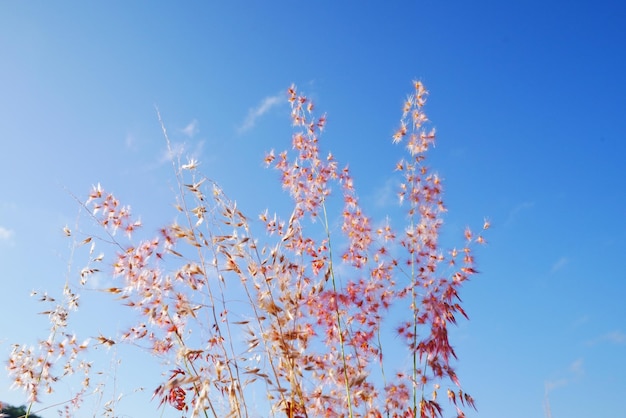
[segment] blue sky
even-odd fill
[[[28,296],[32,289],[57,289],[63,284],[69,252],[61,229],[76,219],[77,207],[69,192],[83,197],[98,181],[134,208],[148,228],[171,220],[171,170],[154,106],[159,109],[175,145],[199,158],[203,172],[220,183],[246,213],[256,214],[274,202],[286,201],[274,172],[261,168],[265,150],[288,148],[291,130],[284,90],[293,82],[329,115],[322,147],[350,166],[362,201],[371,216],[382,217],[392,208],[386,197],[400,149],[390,143],[413,79],[420,79],[431,93],[426,110],[438,133],[437,147],[429,156],[430,164],[444,179],[448,211],[443,241],[454,243],[466,225],[479,226],[487,216],[493,225],[488,236],[489,245],[478,252],[479,275],[464,288],[464,302],[471,319],[454,331],[460,378],[480,410],[467,416],[489,418],[543,417],[547,392],[553,418],[626,417],[626,274],[622,264],[626,229],[626,116],[626,6],[621,1],[410,1],[228,2],[1,2],[0,10],[0,267],[2,319],[0,323],[0,350],[5,358],[14,342],[31,343],[45,334],[45,319],[35,314],[40,307]],[[0,399],[15,404],[24,403],[3,374],[0,378]],[[147,416],[129,402],[124,416]]]

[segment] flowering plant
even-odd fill
[[[406,210],[406,226],[396,230],[389,221],[377,225],[362,210],[349,169],[341,167],[332,155],[321,156],[319,139],[327,118],[315,116],[312,102],[292,87],[288,90],[293,125],[292,152],[267,153],[265,163],[279,172],[282,185],[292,198],[293,208],[287,220],[266,211],[258,217],[265,231],[258,234],[253,223],[216,183],[199,174],[197,161],[174,161],[179,219],[159,229],[155,237],[135,239],[141,223],[113,194],[96,185],[81,206],[100,227],[100,234],[86,234],[79,244],[90,244],[89,261],[80,272],[78,283],[67,280],[61,303],[44,293],[41,300],[53,304],[46,312],[52,325],[50,336],[35,349],[15,344],[7,366],[15,387],[24,388],[31,403],[37,401],[42,391],[50,392],[63,376],[82,371],[83,387],[65,407],[69,417],[94,385],[91,380],[92,363],[85,360],[91,340],[80,342],[68,329],[67,317],[78,308],[80,288],[97,274],[110,273],[112,283],[102,288],[136,313],[134,323],[114,336],[91,336],[96,345],[134,344],[161,359],[170,371],[153,392],[160,403],[192,416],[247,417],[255,413],[251,394],[265,393],[271,415],[292,418],[315,417],[441,417],[443,411],[438,394],[443,390],[461,418],[464,406],[475,407],[472,397],[462,390],[451,361],[457,357],[448,337],[448,325],[465,315],[458,290],[475,272],[472,246],[485,240],[466,229],[463,247],[444,252],[438,240],[444,209],[441,179],[425,165],[426,153],[435,141],[435,131],[424,128],[428,121],[423,109],[428,94],[421,82],[414,82],[414,91],[405,101],[400,124],[392,142],[405,142],[408,155],[395,166],[400,175],[398,195]],[[341,205],[339,226],[334,228],[329,211],[334,186],[338,187]],[[96,243],[114,251],[95,255]],[[114,402],[105,405],[105,415],[113,415]],[[402,344],[385,343],[391,334]]]

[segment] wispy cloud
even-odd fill
[[[286,100],[283,93],[272,96],[269,96],[264,98],[259,105],[255,107],[250,109],[246,117],[242,123],[237,129],[238,133],[242,133],[249,130],[253,128],[260,117],[261,117],[274,107],[282,103],[286,102]]]
[[[381,207],[386,207],[392,205],[398,205],[398,199],[397,192],[399,189],[398,185],[394,178],[390,178],[380,187],[374,192],[374,198],[376,206]]]
[[[583,360],[581,357],[573,362],[569,365],[569,370],[572,375],[577,378],[582,376],[583,374],[584,376]]]
[[[546,395],[547,394],[555,389],[566,386],[570,384],[580,380],[585,374],[584,367],[584,362],[583,358],[579,358],[574,361],[568,365],[567,369],[560,374],[565,375],[555,379],[547,380],[545,384]]]
[[[604,339],[608,341],[613,343],[620,344],[626,343],[626,334],[621,331],[617,330],[604,335]]]
[[[127,133],[125,140],[125,147],[128,149],[135,149],[136,147],[137,141],[135,137],[132,133]]]
[[[549,380],[545,382],[545,389],[547,393],[548,393],[560,387],[566,386],[569,382],[569,379],[565,378],[561,378],[559,379],[555,379]]]
[[[591,346],[596,345],[601,343],[620,344],[626,344],[626,333],[620,330],[615,330],[604,334],[594,339],[587,342],[587,345]]]
[[[195,136],[195,135],[199,133],[199,126],[198,121],[194,119],[187,126],[181,130],[185,135],[191,138]]]
[[[160,164],[168,162],[181,157],[185,150],[185,144],[181,142],[170,142],[170,146],[165,149],[163,153],[159,159]]]
[[[572,327],[577,328],[584,325],[589,323],[590,320],[589,315],[585,314],[576,319],[572,324]]]
[[[569,262],[569,259],[566,257],[561,257],[553,264],[551,268],[551,272],[554,273],[560,270],[566,266]]]
[[[189,158],[198,159],[202,152],[204,145],[204,141],[194,141],[194,145],[193,150],[189,148],[185,142],[179,142],[171,141],[169,149],[166,148],[161,155],[158,161],[159,164],[170,162],[174,160],[180,159],[184,157]]]
[[[0,227],[0,241],[9,241],[13,238],[14,234],[14,231],[1,226]]]
[[[535,203],[530,201],[526,201],[519,204],[515,207],[509,212],[509,215],[505,223],[506,224],[508,225],[516,221],[520,214],[521,213],[534,207]]]

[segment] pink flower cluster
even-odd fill
[[[398,197],[405,210],[404,228],[395,229],[390,222],[375,224],[361,207],[349,169],[341,168],[331,153],[322,157],[319,138],[326,124],[326,116],[315,117],[311,101],[291,87],[288,91],[293,126],[292,151],[268,152],[264,162],[278,171],[283,187],[293,199],[293,209],[287,221],[266,212],[259,216],[265,231],[260,232],[215,183],[199,175],[195,159],[174,171],[180,187],[176,205],[181,219],[159,229],[155,237],[135,242],[133,233],[142,225],[114,196],[96,185],[85,204],[91,216],[104,228],[115,252],[110,271],[111,281],[102,290],[117,297],[121,303],[135,312],[136,321],[114,337],[94,336],[100,344],[133,343],[175,367],[153,393],[163,404],[192,415],[246,417],[258,407],[250,401],[260,392],[265,393],[271,410],[287,417],[443,417],[443,410],[438,393],[443,390],[461,418],[465,407],[474,407],[473,398],[462,390],[453,363],[457,356],[449,340],[448,327],[461,316],[467,317],[459,297],[460,287],[475,274],[473,247],[486,241],[467,230],[462,248],[444,251],[438,243],[444,209],[442,180],[425,165],[426,153],[436,140],[434,130],[425,130],[428,120],[423,110],[428,91],[417,81],[414,92],[407,98],[393,143],[405,143],[407,156],[395,165],[400,175]],[[40,388],[49,388],[59,379],[51,374],[52,357],[68,356],[68,374],[78,353],[87,347],[69,336],[60,342],[42,342],[43,355],[16,345],[8,365],[16,386],[28,390],[31,401],[37,401]],[[48,312],[55,330],[65,329],[67,309],[76,300]],[[130,242],[124,245],[114,238],[117,230],[124,231]],[[82,281],[99,270],[89,266],[82,270]],[[389,335],[395,335],[401,346],[386,343]],[[339,214],[329,211],[340,206]],[[101,255],[89,263],[103,260]],[[406,363],[396,361],[402,355]]]

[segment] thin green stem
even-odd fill
[[[348,371],[344,345],[345,345],[343,337],[341,322],[341,314],[339,308],[338,302],[336,301],[335,313],[337,322],[340,346],[341,360],[342,360],[346,393],[348,406],[348,414],[349,418],[353,417],[352,403],[349,383],[348,378]],[[336,295],[337,289],[333,265],[332,246],[331,247],[330,231],[325,203],[322,200],[322,205],[324,216],[324,225],[328,241],[329,262],[331,279],[332,281],[333,291]]]

